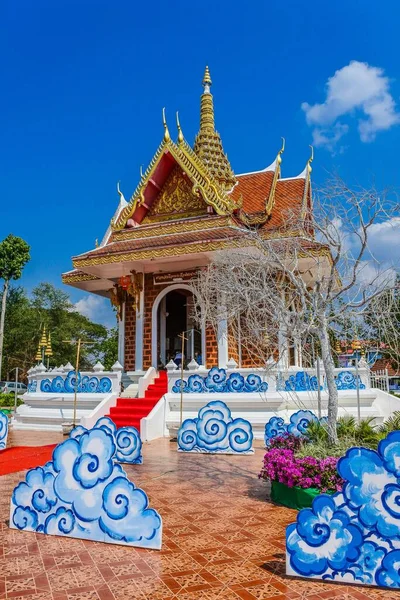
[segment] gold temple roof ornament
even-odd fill
[[[207,168],[209,172],[214,178],[226,191],[230,191],[237,181],[227,156],[224,151],[219,133],[215,129],[215,124],[213,98],[210,89],[212,83],[208,67],[207,65],[202,84],[203,82],[204,91],[201,97],[200,124],[200,128],[195,140],[194,151],[202,161]]]
[[[176,113],[177,141],[172,140],[166,117],[166,110],[162,110],[163,137],[146,171],[140,170],[140,180],[129,201],[125,200],[118,184],[119,205],[100,246],[73,258],[74,270],[63,274],[63,282],[101,294],[107,281],[112,284],[115,268],[97,269],[97,265],[163,259],[178,256],[196,255],[231,247],[248,232],[249,228],[256,227],[262,236],[276,238],[298,236],[313,240],[308,217],[312,209],[311,188],[311,164],[314,157],[312,148],[306,167],[298,177],[281,178],[282,155],[285,149],[285,138],[273,163],[261,170],[235,175],[223,148],[220,136],[215,127],[213,96],[210,90],[212,83],[209,69],[206,67],[202,83],[204,89],[201,97],[199,130],[192,149],[184,137],[178,113]],[[296,227],[291,225],[293,214],[301,216],[302,221]]]

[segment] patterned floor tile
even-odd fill
[[[268,486],[257,479],[264,451],[261,442],[255,441],[256,454],[243,457],[194,455],[184,456],[176,452],[176,445],[162,439],[143,444],[144,463],[140,468],[124,465],[128,476],[148,493],[151,506],[159,510],[163,518],[164,531],[163,548],[160,552],[10,530],[7,525],[10,494],[24,473],[7,475],[0,478],[0,600],[307,600],[400,600],[400,592],[355,586],[336,585],[314,580],[301,580],[285,576],[285,527],[296,518],[296,512],[268,502]],[[62,441],[62,436],[38,432],[11,432],[11,444],[38,445]]]

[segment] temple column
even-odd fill
[[[143,275],[143,288],[139,295],[139,299],[138,304],[136,308],[136,333],[135,356],[135,371],[143,371],[143,344],[144,322],[144,303],[145,283],[145,279]]]
[[[160,355],[162,363],[165,365],[167,361],[166,360],[166,296],[164,296],[161,301],[160,306],[160,334],[159,332],[160,338],[159,342],[160,344]]]
[[[124,302],[121,309],[121,319],[118,323],[118,360],[122,366],[125,362],[125,302]]]

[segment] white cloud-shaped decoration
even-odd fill
[[[338,472],[345,482],[342,491],[331,496],[323,494],[315,498],[311,508],[300,510],[296,522],[288,526],[286,533],[287,574],[326,580],[396,588],[400,589],[400,431],[394,431],[381,441],[377,451],[364,448],[352,448],[338,461]]]
[[[109,417],[101,417],[93,427],[103,429],[111,435],[116,449],[115,458],[119,463],[139,464],[143,464],[142,447],[142,442],[138,430],[134,427],[128,426],[117,429],[115,424]],[[80,424],[71,431],[70,438],[79,439],[82,434],[89,431]]]
[[[265,435],[264,437],[265,445],[268,446],[271,440],[276,437],[291,434],[297,437],[299,437],[306,435],[306,431],[310,422],[318,422],[318,418],[311,410],[299,410],[290,416],[290,420],[288,424],[284,424],[284,419],[281,417],[274,416],[270,418],[265,427]],[[321,423],[326,423],[327,418],[323,416],[320,420]]]
[[[153,509],[149,508],[147,495],[130,481],[122,468],[117,462],[117,451],[113,436],[107,428],[100,426],[71,437],[56,447],[53,452],[52,460],[45,465],[28,471],[24,481],[18,484],[12,494],[10,512],[10,527],[21,530],[153,549],[161,549],[162,523],[160,515]]]
[[[230,410],[224,402],[220,401],[212,401],[200,409],[197,419],[188,419],[183,422],[178,432],[178,451],[185,452],[212,453],[239,454],[250,454],[254,452],[252,448],[253,434],[250,423],[242,418],[232,419]]]
[[[0,410],[0,451],[5,449],[7,444],[8,430],[8,415]]]

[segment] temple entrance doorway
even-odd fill
[[[184,363],[185,367],[193,358],[203,363],[202,348],[202,336],[201,331],[197,328],[193,318],[193,294],[190,289],[178,288],[167,292],[159,301],[157,312],[157,364],[157,368],[164,366],[172,359],[180,366],[180,360],[182,345],[180,334],[184,331],[186,339],[184,345]]]

